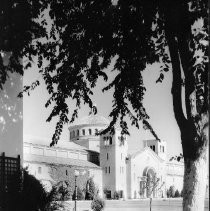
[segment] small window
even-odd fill
[[[75,131],[73,131],[73,139],[75,136]]]
[[[109,158],[109,154],[107,152],[107,161]]]
[[[162,148],[162,149],[164,153],[164,145]]]
[[[79,136],[79,130],[77,130],[77,136]]]
[[[66,170],[66,176],[68,176],[68,170]]]
[[[109,137],[109,144],[112,145],[112,137]]]
[[[41,174],[42,170],[42,168],[40,167],[38,167],[38,173]]]
[[[151,144],[150,148],[152,149],[153,148]]]
[[[92,131],[93,130],[89,129],[89,135],[92,135]]]
[[[107,173],[107,167],[105,167],[105,173]]]
[[[98,129],[95,129],[95,135],[99,134],[98,133]]]
[[[110,173],[110,165],[109,167],[109,175]]]
[[[153,150],[155,153],[155,145],[153,145]]]
[[[83,129],[82,132],[83,135],[85,135],[85,129]]]

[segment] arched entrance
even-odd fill
[[[155,169],[152,167],[146,167],[143,172],[143,175],[140,181],[140,197],[143,198],[147,197],[147,198],[151,197],[155,197],[155,190],[153,190],[154,188],[154,183],[156,175]]]

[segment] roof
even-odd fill
[[[80,145],[73,142],[61,140],[59,140],[57,144],[51,148],[59,148],[73,150],[83,150],[81,151],[85,150],[86,152],[87,148],[85,147]],[[24,143],[28,143],[32,144],[45,146],[49,147],[52,140],[50,139],[52,138],[45,138],[28,136],[24,136]]]
[[[158,156],[150,147],[147,147],[143,148],[143,149],[136,152],[130,155],[130,158],[133,159],[144,152],[148,151],[150,153],[155,157],[161,161],[163,161],[163,159]]]
[[[100,167],[95,164],[92,163],[85,160],[74,159],[68,158],[55,157],[45,156],[36,155],[28,154],[24,154],[24,162],[44,163],[48,164],[65,165],[81,167],[96,168],[101,169]]]
[[[91,115],[83,117],[84,118],[79,119],[75,122],[74,126],[77,125],[109,125],[110,121],[109,123],[109,120],[102,116],[98,115],[91,114]]]

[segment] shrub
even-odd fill
[[[178,190],[176,190],[174,196],[175,197],[180,197],[180,194]]]
[[[117,199],[117,201],[120,197],[120,195],[118,191],[115,191],[114,194],[114,199]]]
[[[91,209],[94,211],[100,211],[104,209],[105,205],[105,204],[104,200],[97,196],[95,197],[94,197],[93,201],[91,203]]]
[[[78,187],[77,188],[77,200],[84,200],[85,198],[83,191]],[[75,200],[75,190],[72,197],[73,200]]]
[[[98,190],[94,182],[92,177],[88,179],[86,184],[85,195],[85,199],[88,200],[93,200],[94,196],[97,196],[98,194]]]
[[[183,197],[183,189],[180,194],[180,197]]]
[[[170,198],[172,197],[172,199],[175,195],[175,187],[174,186],[170,186],[168,191],[170,192],[168,193]]]
[[[15,175],[16,178],[14,179],[11,185],[8,189],[8,211],[38,211],[36,210],[44,211],[48,211],[57,210],[62,205],[57,204],[55,200],[55,196],[57,193],[55,188],[53,188],[48,194],[44,188],[40,181],[35,178],[35,177],[31,175],[24,168],[23,173],[23,181],[21,184],[19,179],[18,180],[16,179],[21,177],[19,176],[21,175]]]

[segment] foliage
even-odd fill
[[[181,196],[178,190],[178,188],[175,192],[174,197],[180,197]]]
[[[174,186],[170,186],[168,190],[168,194],[167,194],[169,198],[173,198],[175,195],[175,187]]]
[[[81,187],[77,187],[77,200],[84,200],[85,198],[84,192],[79,188]],[[75,200],[75,190],[72,197],[72,200]]]
[[[91,203],[91,209],[94,211],[100,211],[104,209],[105,205],[105,201],[99,197],[97,196],[95,197],[94,197],[93,201]]]
[[[25,211],[37,211],[35,210],[45,211],[49,210],[52,211],[62,207],[62,203],[58,203],[55,201],[55,197],[57,193],[55,188],[51,188],[53,189],[48,193],[44,188],[40,181],[35,178],[35,177],[31,175],[25,170],[23,170],[23,182],[20,186],[22,187],[18,188],[17,184],[21,184],[15,179],[14,178],[12,185],[8,188],[9,196],[8,198],[9,202],[9,210],[14,211],[20,211],[18,210]],[[15,177],[18,178],[17,174]]]
[[[51,165],[50,172],[51,176],[55,182],[55,184],[54,184],[58,189],[59,194],[59,198],[63,197],[66,200],[72,199],[75,188],[75,173],[74,173],[77,168],[73,166],[54,165]],[[80,189],[84,189],[85,186],[88,179],[88,172],[87,172],[83,175],[79,175],[81,176],[77,177],[77,185]],[[80,170],[78,171],[84,171],[82,170],[84,169]]]
[[[94,196],[97,196],[98,194],[98,189],[95,184],[92,177],[90,177],[87,181],[86,185],[85,194],[85,199],[88,200],[93,200]]]
[[[116,191],[114,193],[114,199],[117,199],[117,201],[120,197],[119,193],[120,192]]]
[[[31,0],[27,1],[17,0],[12,0],[10,1],[2,1],[0,7],[0,35],[1,33],[0,40],[0,89],[2,89],[2,85],[4,84],[10,73],[16,72],[22,74],[24,69],[31,67],[31,63],[33,59],[33,56],[37,54],[35,47],[31,41],[42,37],[46,37],[47,34],[45,28],[46,23],[44,19],[37,23],[38,18],[41,18],[41,14],[47,7],[46,1],[38,0]],[[22,59],[25,55],[27,58],[27,62],[23,63]]]

